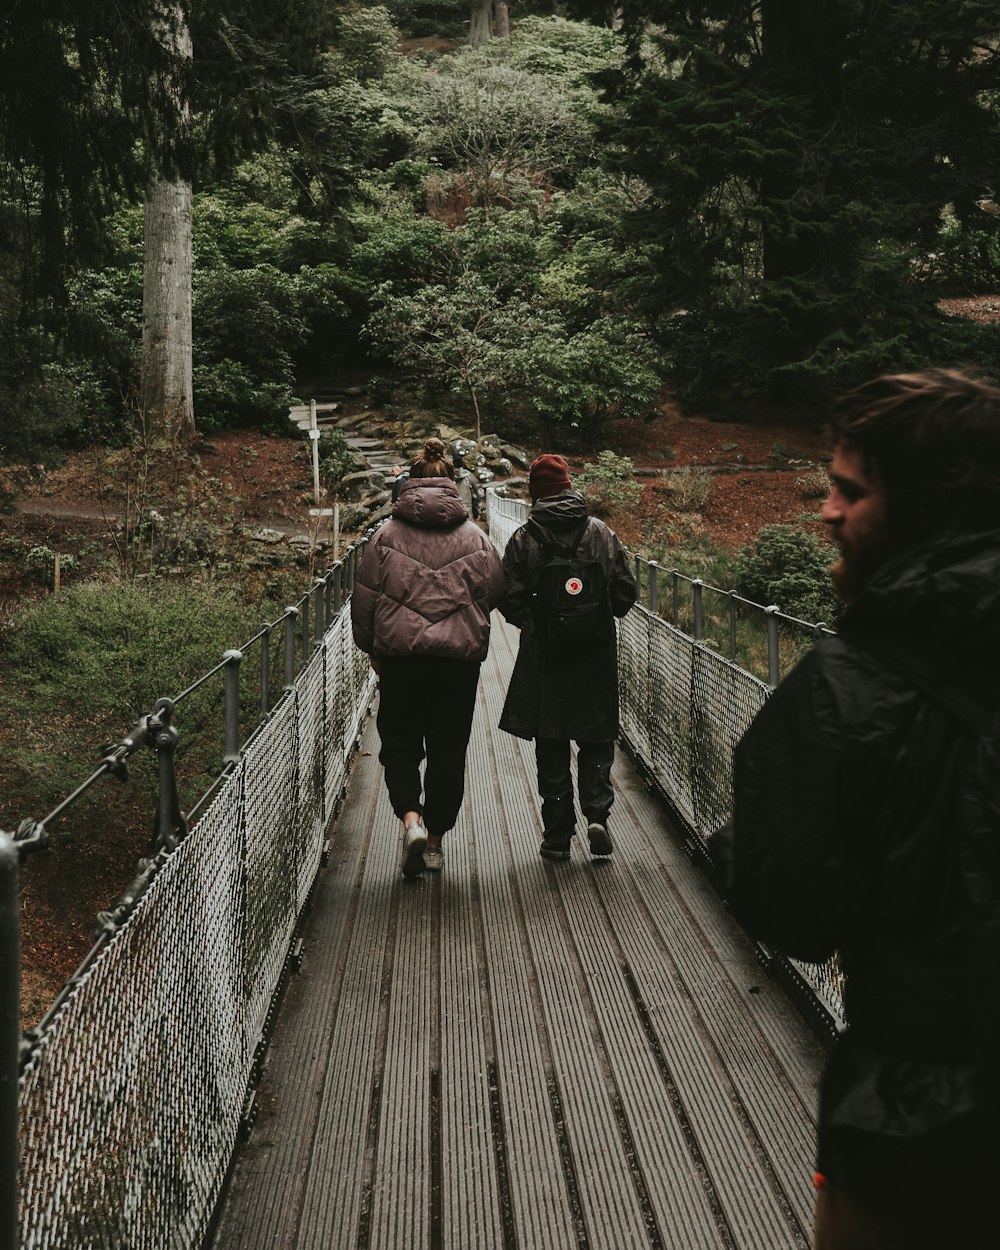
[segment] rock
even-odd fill
[[[349,474],[340,481],[339,492],[343,498],[349,501],[357,501],[363,498],[366,493],[370,493],[373,487],[381,486],[384,480],[384,473],[380,470],[367,469],[362,471]]]
[[[480,456],[479,448],[474,440],[460,437],[458,437],[451,442],[449,448],[452,456],[459,455],[464,459],[467,465],[472,460]]]
[[[436,435],[448,446],[457,441],[466,441],[460,433],[452,427],[444,424],[441,424],[436,427]]]
[[[253,541],[270,544],[279,543],[285,541],[285,535],[280,531],[265,527],[250,533],[250,537]]]
[[[355,505],[354,507],[342,509],[341,518],[341,530],[353,532],[366,527],[370,511],[369,507],[362,505]]]
[[[391,514],[392,506],[391,500],[368,516],[367,521],[367,526],[373,526]]]
[[[509,444],[501,444],[501,450],[506,458],[507,458],[520,468],[526,469],[530,467],[530,461],[526,453],[516,448]]]

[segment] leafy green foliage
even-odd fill
[[[713,477],[710,471],[704,468],[697,469],[687,465],[668,472],[666,479],[670,495],[671,506],[683,512],[699,512],[708,503],[713,483]]]
[[[47,790],[80,782],[80,761],[94,750],[95,739],[115,739],[126,733],[139,715],[151,711],[158,697],[173,697],[219,662],[223,651],[255,633],[260,621],[256,611],[216,584],[156,582],[81,583],[27,608],[8,630],[3,648],[6,671],[20,674],[19,683],[6,686],[5,701],[9,712],[26,722],[61,726],[59,753],[52,754],[50,738],[26,741],[16,752],[18,763]],[[221,764],[222,720],[220,683],[210,683],[180,704],[175,719],[180,731],[179,758],[197,741],[204,763]],[[202,725],[210,727],[210,740],[198,742]],[[59,761],[75,756],[75,762],[68,767]],[[50,776],[55,766],[66,775]]]
[[[934,307],[937,293],[923,260],[938,248],[943,210],[954,212],[958,234],[983,231],[995,177],[1000,118],[991,95],[1000,83],[995,10],[979,0],[957,5],[943,0],[881,7],[874,19],[863,6],[682,5],[671,0],[652,0],[628,11],[632,57],[625,70],[605,77],[617,103],[617,121],[604,131],[611,163],[645,179],[653,194],[634,216],[637,231],[660,246],[646,298],[661,312],[661,339],[670,353],[679,393],[691,403],[731,410],[763,398],[808,399],[882,370],[963,358],[953,331]]]
[[[358,467],[357,455],[348,444],[343,432],[335,430],[324,431],[319,442],[318,459],[321,476],[329,482],[336,484]]]
[[[885,370],[969,361],[1000,367],[996,333],[939,313],[938,297],[994,286],[1000,265],[1000,220],[995,215],[1000,72],[992,9],[984,0],[884,6],[864,24],[857,6],[684,5],[668,0],[625,6],[623,30],[519,11],[510,38],[450,53],[400,46],[426,18],[434,34],[461,33],[468,6],[425,0],[348,7],[319,0],[201,0],[190,8],[196,72],[191,81],[195,251],[195,403],[200,430],[280,419],[300,382],[367,367],[417,380],[427,403],[486,409],[495,421],[540,417],[583,446],[601,446],[606,416],[655,412],[665,372],[682,402],[731,417],[764,398],[815,404],[830,391]],[[120,18],[138,21],[149,0],[131,0],[104,15],[70,11],[61,0],[38,0],[35,31],[18,5],[11,29],[51,55],[37,84],[16,67],[0,104],[0,446],[40,458],[47,438],[77,444],[114,420],[134,385],[142,323],[142,211],[127,201],[152,155],[169,163],[178,135],[162,116],[163,54],[133,32],[135,66],[120,64],[110,40]],[[55,219],[53,262],[65,281],[68,304],[38,309],[33,247],[46,203],[80,215]],[[42,131],[66,117],[62,89],[82,112],[65,124],[81,149],[41,152]],[[102,177],[115,139],[121,167],[99,186],[80,162]],[[0,68],[22,53],[0,35]],[[100,258],[83,249],[84,235],[104,242]],[[152,104],[135,96],[156,75]],[[142,143],[161,122],[164,142]],[[26,117],[32,100],[49,115]]]
[[[584,470],[576,475],[575,485],[585,493],[595,514],[608,517],[618,511],[625,512],[633,511],[641,499],[641,487],[634,477],[634,466],[631,458],[620,456],[610,450],[603,450],[598,455],[596,462],[586,464]]]
[[[371,272],[393,274],[371,292],[372,310],[366,332],[392,362],[468,399],[474,410],[483,402],[508,408],[527,405],[547,420],[579,429],[587,438],[597,438],[601,419],[612,410],[643,416],[654,406],[660,389],[660,358],[641,322],[622,313],[608,289],[594,290],[587,282],[599,269],[587,270],[587,247],[579,249],[579,268],[573,273],[543,217],[512,212],[470,214],[466,224],[450,229],[401,211],[354,255]],[[594,241],[589,258],[598,256],[601,245]]]
[[[22,223],[31,222],[32,250],[24,258],[30,282],[50,291],[60,288],[67,254],[92,253],[101,236],[100,224],[119,196],[135,194],[142,185],[150,158],[170,166],[183,137],[172,92],[183,70],[154,33],[167,20],[159,0],[124,0],[113,5],[78,5],[65,0],[35,0],[6,7],[0,33],[0,200],[10,209],[16,205]]]
[[[788,525],[770,525],[761,530],[752,544],[742,548],[737,557],[734,573],[736,587],[744,597],[763,605],[777,604],[783,612],[809,622],[832,621],[839,610],[830,579],[829,569],[836,553],[832,545],[823,541],[810,532]]]

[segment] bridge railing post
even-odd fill
[[[301,625],[302,667],[308,660],[312,651],[309,624],[310,595],[306,593],[300,601]]]
[[[270,641],[272,629],[271,624],[266,623],[262,626],[260,672],[259,724],[268,719],[270,702],[269,686],[270,680]]]
[[[648,562],[649,590],[649,609],[652,615],[659,616],[659,599],[658,576],[659,566],[656,560]]]
[[[734,590],[729,592],[729,621],[730,643],[730,659],[735,662],[737,651],[737,610],[738,592]]]
[[[286,691],[292,688],[294,684],[296,669],[296,624],[299,613],[297,607],[286,607],[284,621],[284,687]]]
[[[671,622],[676,629],[679,625],[679,595],[680,575],[676,569],[671,571],[672,593]]]
[[[344,565],[343,561],[338,559],[334,562],[333,569],[333,607],[334,615],[338,616],[342,608],[344,599]]]
[[[765,608],[767,620],[768,666],[768,686],[770,690],[774,690],[780,682],[779,630],[778,615],[781,609],[776,605],[770,605]]]
[[[324,578],[317,578],[314,583],[313,594],[313,642],[315,648],[321,644],[325,629],[325,598],[326,582]]]
[[[225,652],[223,658],[226,663],[224,673],[225,711],[225,751],[223,759],[224,766],[237,763],[241,757],[240,746],[240,667],[243,656],[241,651],[233,649]]]
[[[10,835],[0,830],[0,1245],[15,1247],[19,1244],[18,1227],[18,1174],[19,1152],[18,1108],[18,1082],[20,1031],[20,939],[18,878],[19,860],[16,842]]]
[[[700,579],[694,579],[692,583],[694,602],[694,641],[702,641],[704,634],[703,603],[703,594],[704,582]]]

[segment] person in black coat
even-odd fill
[[[621,618],[636,601],[639,592],[624,549],[614,532],[598,518],[589,517],[583,496],[572,490],[568,467],[562,456],[547,454],[536,459],[529,470],[529,489],[533,503],[528,522],[510,537],[504,555],[505,592],[499,606],[506,619],[521,629],[519,650],[500,721],[500,729],[526,739],[534,739],[543,828],[541,855],[554,859],[569,859],[575,822],[569,741],[577,742],[577,778],[580,806],[587,823],[591,854],[609,856],[614,850],[607,825],[614,797],[610,776],[619,724],[617,647],[614,629],[584,657],[573,652],[552,656],[541,647],[532,608],[536,576],[545,559],[544,540],[561,546],[579,535],[576,551],[586,560],[598,562],[603,572],[610,614]]]
[[[845,607],[835,636],[821,641],[776,690],[734,752],[734,820],[711,839],[733,912],[758,938],[797,958],[819,962],[839,953],[848,1030],[838,1038],[823,1077],[818,1130],[815,1250],[1000,1245],[993,1185],[1000,1166],[1000,757],[1000,389],[962,374],[935,370],[878,379],[844,397],[835,408],[832,490],[821,514],[841,554],[832,575]],[[982,714],[975,722],[956,715],[954,695]]]

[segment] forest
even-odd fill
[[[463,433],[590,457],[583,478],[595,507],[633,532],[646,555],[683,551],[690,572],[806,615],[829,613],[828,552],[809,524],[825,485],[815,428],[831,395],[884,371],[949,364],[1000,373],[997,321],[953,315],[957,305],[1000,291],[1000,30],[995,3],[978,0],[843,0],[815,7],[788,0],[625,0],[624,4],[411,0],[376,5],[335,0],[35,0],[6,6],[0,25],[0,512],[0,575],[11,590],[0,613],[4,823],[66,791],[97,742],[209,664],[304,580],[302,562],[247,573],[224,484],[206,471],[215,438],[287,437],[289,407],[334,388],[362,388],[383,432],[443,423]],[[737,552],[713,548],[696,518],[708,495],[728,481],[691,462],[671,469],[666,512],[648,508],[619,437],[626,426],[671,460],[666,412],[726,423],[722,447],[738,470],[754,419],[782,413],[802,430],[769,457],[802,468],[803,520]],[[52,549],[12,524],[20,485],[86,452],[134,514],[133,528],[81,537],[63,561],[63,593],[52,595]],[[136,839],[100,851],[67,835],[57,848],[102,890],[125,877]],[[82,933],[95,905],[52,889],[50,908]],[[185,517],[184,542],[149,541],[163,517]],[[42,957],[49,977],[69,974],[76,943]],[[329,487],[352,467],[335,441],[323,463]],[[183,765],[210,778],[220,763],[211,749]],[[99,803],[81,825],[105,829]]]
[[[169,438],[279,422],[292,401],[331,378],[362,375],[416,404],[478,416],[514,436],[527,421],[599,444],[608,413],[653,417],[665,388],[685,409],[732,420],[767,403],[819,409],[827,395],[887,369],[969,360],[988,370],[999,366],[996,334],[942,312],[941,300],[997,287],[1000,56],[995,5],[972,0],[888,4],[845,0],[816,9],[787,2],[682,4],[635,0],[617,9],[429,0],[370,6],[318,0],[126,0],[112,7],[40,0],[8,7],[0,40],[0,439],[3,456],[41,459],[45,445],[80,446],[143,422]]]

